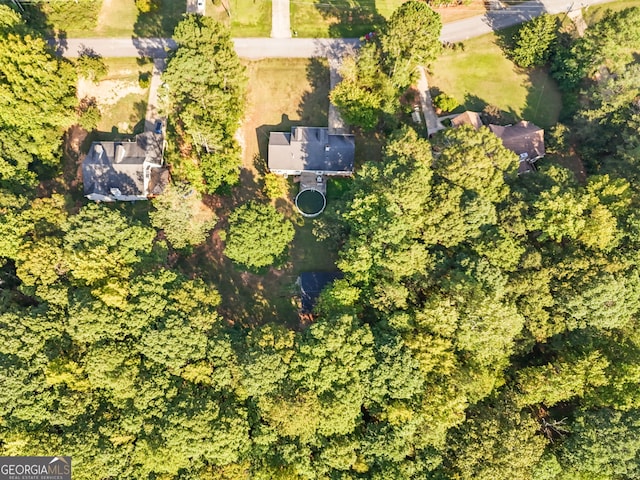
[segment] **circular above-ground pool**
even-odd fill
[[[306,189],[299,192],[295,198],[295,204],[300,213],[304,216],[310,218],[315,217],[322,213],[326,206],[326,199],[323,193],[314,189]]]

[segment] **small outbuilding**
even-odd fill
[[[302,272],[296,282],[300,289],[301,295],[301,307],[302,313],[312,313],[314,307],[321,292],[335,280],[343,278],[342,272],[337,271],[335,272]]]
[[[146,200],[150,197],[161,194],[169,182],[169,173],[167,167],[163,166],[162,151],[163,136],[147,132],[136,137],[134,141],[104,142],[93,142],[82,164],[82,172],[85,197],[91,200],[108,202]]]
[[[503,126],[490,124],[489,128],[502,142],[505,147],[515,153],[519,156],[519,165],[518,174],[528,173],[535,170],[535,162],[545,156],[544,134],[544,130],[531,122],[527,121],[521,121],[513,125]]]
[[[462,113],[451,119],[451,123],[453,127],[459,127],[463,125],[469,125],[473,126],[478,131],[483,125],[479,112],[467,111]]]
[[[299,175],[305,172],[311,172],[317,175],[332,176],[349,176],[353,174],[355,153],[355,145],[354,136],[350,134],[330,134],[328,128],[322,127],[304,127],[298,126],[292,128],[290,133],[282,132],[270,132],[268,151],[268,167],[271,172],[282,175]]]

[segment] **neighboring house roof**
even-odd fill
[[[343,278],[342,272],[302,272],[298,278],[298,284],[301,290],[302,310],[303,313],[311,313],[316,302],[322,290],[335,280]]]
[[[515,124],[507,126],[489,125],[490,130],[498,137],[502,140],[503,145],[508,149],[520,156],[521,160],[524,159],[530,162],[534,162],[545,155],[544,134],[544,130],[531,122],[525,121],[521,121]]]
[[[150,133],[146,133],[137,136],[135,141],[109,142],[93,142],[82,164],[82,171],[85,196],[91,199],[106,201],[143,199],[152,194],[161,194],[168,181],[168,170],[162,166],[162,136]]]
[[[355,144],[353,135],[345,134],[328,134],[328,128],[320,127],[292,127],[291,133],[275,132],[270,133],[268,153],[268,164],[270,171],[299,172],[303,171],[352,173],[354,166]]]
[[[459,127],[463,125],[471,125],[477,130],[481,128],[483,124],[479,113],[471,111],[466,111],[451,119],[451,124],[455,127]]]

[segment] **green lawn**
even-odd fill
[[[373,30],[384,21],[384,17],[378,12],[375,0],[352,1],[348,0],[330,0],[319,2],[291,2],[291,28],[300,37],[359,37]],[[385,0],[384,8],[388,16],[403,0]]]
[[[118,37],[127,36],[150,37],[165,37],[171,35],[175,26],[186,11],[186,0],[166,0],[158,2],[159,8],[150,13],[139,13],[133,0],[80,0],[61,2],[43,2],[34,13],[43,16],[39,21],[48,24],[49,28],[63,33],[68,37]],[[213,9],[213,4],[211,0],[207,0],[207,7]]]
[[[588,25],[592,25],[602,19],[602,18],[607,10],[618,11],[632,7],[640,7],[640,0],[617,0],[619,1],[610,2],[605,4],[583,8],[583,17]]]
[[[227,6],[230,2],[231,24],[232,35],[246,37],[269,37],[271,30],[271,0],[222,0]]]
[[[433,66],[430,78],[430,86],[455,97],[466,108],[478,111],[488,104],[494,105],[507,112],[511,113],[517,117],[532,121],[544,128],[556,124],[561,107],[561,97],[556,85],[546,72],[539,69],[528,72],[521,70],[505,57],[502,50],[496,43],[495,34],[489,34],[464,42],[464,51],[446,51]]]

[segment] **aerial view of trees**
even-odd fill
[[[226,239],[225,255],[237,263],[249,268],[261,268],[271,265],[285,252],[295,233],[292,223],[272,206],[255,202],[250,202],[235,209],[229,217],[229,230]]]
[[[173,143],[171,150],[176,175],[189,182],[200,192],[213,193],[221,187],[236,184],[239,178],[240,148],[234,137],[244,110],[244,98],[247,80],[244,70],[234,50],[228,27],[208,17],[193,15],[186,17],[176,28],[173,36],[178,46],[169,59],[166,71],[163,75],[169,99],[169,112],[173,121],[170,125],[170,137]]]
[[[400,109],[398,98],[411,84],[415,76],[415,70],[418,65],[429,65],[438,55],[442,48],[439,38],[442,25],[440,18],[426,3],[412,0],[404,3],[395,11],[382,33],[352,56],[344,60],[340,73],[343,79],[331,93],[331,100],[337,106],[345,120],[350,124],[371,131],[381,122],[393,127],[398,123],[392,118]]]
[[[155,228],[163,230],[166,237],[173,247],[177,249],[182,249],[192,246],[197,246],[205,241],[209,232],[215,226],[217,219],[214,212],[202,204],[200,194],[190,185],[177,183],[170,186],[159,196],[152,200],[155,210],[149,213],[151,223]]]
[[[600,33],[624,31],[632,41],[638,9],[605,14],[582,38],[562,38],[549,44],[548,62],[561,82],[576,75],[572,65],[585,65],[572,87],[577,102],[566,125],[554,128],[550,151],[568,152],[586,160],[587,176],[579,178],[552,157],[538,162],[539,171],[517,176],[518,158],[487,127],[444,129],[429,140],[410,124],[386,133],[377,116],[388,99],[373,88],[371,116],[361,115],[384,140],[381,158],[365,158],[337,201],[320,217],[323,235],[335,235],[337,266],[343,275],[320,294],[312,320],[291,325],[277,314],[258,320],[247,308],[239,323],[221,305],[239,288],[223,275],[212,277],[201,274],[218,268],[210,258],[194,272],[185,266],[203,257],[188,256],[217,228],[221,249],[248,282],[287,259],[287,247],[295,241],[294,214],[285,215],[275,199],[288,185],[271,178],[265,189],[269,194],[230,207],[228,196],[207,194],[232,181],[226,175],[237,167],[237,146],[232,139],[242,109],[242,70],[229,46],[229,34],[211,19],[189,17],[177,28],[178,49],[170,60],[166,80],[175,119],[172,153],[178,173],[194,185],[177,182],[144,209],[122,203],[88,203],[64,190],[57,193],[34,187],[45,178],[42,165],[58,168],[63,130],[75,121],[74,67],[57,58],[17,13],[0,6],[0,136],[4,147],[0,169],[0,456],[70,454],[74,479],[167,479],[272,480],[631,480],[640,477],[640,214],[637,58]],[[396,88],[388,69],[376,80],[375,65],[404,70],[410,44],[391,61],[383,53],[392,46],[383,36],[377,46],[365,46],[344,71],[369,81]],[[198,65],[218,80],[211,85],[186,66]],[[419,15],[411,1],[398,15]],[[280,297],[294,296],[294,278]],[[216,184],[218,160],[225,182]],[[217,205],[221,223],[206,205]]]
[[[76,75],[72,64],[55,56],[48,46],[45,39],[29,28],[19,14],[4,5],[0,5],[0,151],[0,182],[5,184],[9,182],[33,185],[35,178],[33,171],[37,165],[55,168],[60,161],[61,134],[76,121],[76,104],[75,91]]]

